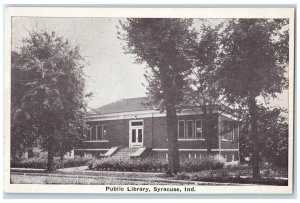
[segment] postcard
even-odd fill
[[[292,194],[294,181],[293,171],[294,67],[294,8],[118,8],[24,7],[7,6],[5,10],[4,113],[4,193],[80,193],[141,194]]]

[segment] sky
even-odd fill
[[[70,41],[73,45],[78,44],[82,54],[88,63],[84,69],[87,76],[87,81],[86,92],[93,92],[93,96],[89,101],[89,107],[96,108],[108,103],[114,102],[121,99],[145,96],[146,89],[142,84],[145,80],[143,75],[145,70],[143,65],[134,64],[134,57],[129,55],[125,55],[121,45],[122,41],[117,39],[117,29],[116,27],[119,23],[119,19],[113,18],[42,18],[14,17],[12,23],[12,45],[13,49],[18,49],[22,44],[22,39],[28,36],[28,31],[36,30],[37,31],[42,29],[50,32],[55,31],[58,36],[62,36]]]
[[[117,38],[118,25],[120,19],[116,18],[53,18],[31,17],[13,17],[12,24],[12,49],[17,50],[22,44],[22,39],[28,37],[29,31],[36,30],[34,31],[45,30],[50,32],[54,31],[58,36],[62,36],[74,45],[79,45],[82,55],[86,60],[87,64],[84,70],[87,77],[86,92],[93,92],[93,97],[89,101],[88,106],[93,109],[109,103],[117,101],[121,99],[146,96],[146,87],[141,84],[146,82],[144,77],[145,69],[145,65],[137,64],[134,63],[134,56],[125,54],[122,48],[122,41]],[[270,105],[275,106],[288,107],[288,91],[284,91],[278,98],[272,100]],[[216,19],[210,23],[220,23],[220,19]],[[202,23],[200,21],[195,23]]]

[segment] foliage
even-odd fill
[[[161,172],[170,170],[167,163],[167,160],[163,157],[151,156],[153,157],[149,157],[142,159],[139,158],[135,159],[120,159],[111,157],[94,160],[89,162],[89,169],[96,170],[102,170],[123,171],[139,171],[143,172],[150,171],[159,171]],[[224,158],[217,156],[203,156],[203,157],[195,159],[182,158],[180,166],[182,171],[189,171],[187,172],[222,168],[224,166],[225,162]]]
[[[257,99],[260,96],[265,98],[269,96],[276,97],[276,93],[281,93],[283,89],[287,87],[287,80],[285,74],[288,64],[288,41],[287,20],[261,19],[233,19],[228,22],[228,25],[224,31],[223,38],[221,45],[223,58],[221,64],[221,68],[219,72],[220,77],[219,81],[222,88],[224,88],[224,93],[230,102],[241,105],[250,119],[251,127],[251,144],[253,172],[254,178],[260,177],[259,170],[258,121],[259,115]]]
[[[47,159],[45,158],[29,158],[31,159],[18,160],[20,161],[12,160],[11,163],[11,168],[27,168],[42,169],[46,169],[47,167]],[[82,166],[86,166],[90,160],[90,159],[80,157],[70,158],[69,158],[62,160],[58,157],[54,159],[54,164],[56,169],[63,168],[75,167]]]
[[[288,125],[285,118],[282,114],[284,110],[277,108],[273,109],[267,108],[263,106],[259,106],[259,114],[260,116],[258,120],[259,146],[261,154],[260,160],[273,164],[273,165],[287,168],[288,164]],[[243,161],[245,157],[249,157],[251,152],[250,147],[249,132],[250,128],[249,123],[249,118],[244,118],[243,123],[243,127],[240,134],[240,143],[241,161]]]
[[[200,40],[195,39],[195,43],[187,53],[187,56],[193,61],[193,67],[191,73],[186,78],[188,85],[185,91],[185,105],[191,107],[194,111],[203,113],[203,132],[205,137],[208,153],[211,153],[212,143],[214,138],[212,137],[217,136],[216,130],[215,113],[216,108],[220,111],[222,106],[220,104],[224,98],[223,91],[219,86],[217,73],[220,68],[220,60],[221,62],[220,51],[221,35],[219,34],[224,24],[220,24],[214,27],[203,24],[200,28]]]
[[[210,155],[206,156],[202,156],[201,158],[191,159],[185,159],[181,160],[182,162],[181,166],[182,170],[182,171],[191,172],[195,171],[212,170],[222,168],[225,164],[226,160],[221,156],[220,155],[212,156],[214,155]]]
[[[26,81],[30,78],[31,72],[27,71],[26,72],[21,69],[22,63],[21,57],[18,52],[13,51],[11,58],[11,107],[12,105],[11,112],[11,139],[12,137],[11,144],[11,151],[12,157],[17,158],[21,158],[22,154],[25,152],[26,148],[32,147],[36,142],[38,136],[36,132],[35,133],[36,127],[35,123],[32,120],[28,119],[28,114],[19,114],[17,117],[16,115],[18,111],[19,104],[24,95],[24,92],[29,92],[29,87],[23,85],[22,80]]]
[[[166,171],[168,168],[167,160],[165,158],[153,157],[149,157],[142,159],[138,158],[134,159],[124,159],[109,157],[107,158],[103,158],[96,160],[95,160],[89,164],[89,168],[95,170],[103,170],[124,171],[144,171],[142,172],[149,171]]]
[[[168,91],[171,91],[175,104],[180,104],[182,100],[183,94],[182,90],[184,86],[184,77],[189,73],[191,66],[190,61],[187,60],[185,53],[191,46],[196,33],[192,30],[191,31],[192,20],[182,19],[127,19],[127,21],[121,23],[123,31],[119,32],[119,38],[125,41],[124,49],[126,54],[132,54],[135,56],[136,62],[147,66],[148,70],[145,75],[148,82],[148,93],[151,105],[157,106],[163,110],[166,108],[166,103],[164,94],[166,94],[165,86],[167,82],[169,86]]]
[[[186,180],[196,181],[217,182],[235,183],[248,184],[254,184],[275,185],[287,185],[288,181],[286,180],[287,174],[287,169],[284,169],[267,165],[263,165],[261,169],[262,179],[251,179],[251,173],[252,171],[250,167],[246,165],[240,165],[238,166],[227,166],[223,168],[219,169],[211,170],[206,170],[198,172],[182,172],[177,174],[173,179]],[[277,178],[280,177],[280,179]]]
[[[12,144],[15,150],[28,146],[37,145],[48,151],[49,159],[49,171],[51,167],[54,154],[59,152],[62,155],[71,150],[76,142],[81,139],[84,126],[84,116],[86,104],[84,100],[85,76],[83,72],[83,59],[80,55],[79,46],[74,47],[66,40],[57,36],[54,32],[50,33],[43,31],[35,32],[29,32],[29,37],[23,40],[23,46],[16,52],[12,52]],[[36,139],[37,143],[32,142]]]
[[[193,43],[195,32],[191,29],[192,19],[181,19],[143,18],[138,19],[132,18],[120,23],[123,30],[119,33],[119,37],[126,42],[124,48],[127,54],[134,54],[137,63],[144,64],[148,67],[145,75],[148,82],[147,92],[148,90],[149,105],[157,107],[162,111],[166,110],[167,127],[168,137],[170,170],[175,174],[179,169],[179,159],[177,139],[177,121],[176,110],[178,110],[178,105],[183,101],[183,89],[185,85],[185,77],[189,72],[191,65],[190,61],[186,58],[185,53]]]
[[[225,98],[222,94],[222,90],[219,86],[218,81],[217,74],[221,64],[221,57],[220,55],[221,51],[220,44],[222,39],[220,34],[223,24],[214,27],[203,25],[201,26],[199,35],[202,35],[198,43],[195,39],[196,42],[189,52],[186,54],[193,60],[193,68],[190,75],[189,74],[187,78],[190,89],[188,96],[192,99],[191,104],[199,107],[204,111],[208,113],[212,111],[216,104],[217,104]]]
[[[283,89],[287,87],[287,80],[284,74],[287,70],[288,60],[288,34],[286,25],[289,23],[285,20],[281,21],[265,19],[236,19],[230,21],[224,32],[224,37],[222,43],[223,49],[222,56],[223,54],[222,69],[219,74],[222,74],[221,81],[222,86],[225,87],[225,93],[232,102],[252,96],[276,96],[275,93],[280,93]],[[284,32],[284,37],[282,36]]]

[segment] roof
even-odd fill
[[[147,101],[147,97],[139,97],[137,98],[133,98],[123,99],[103,106],[96,109],[92,112],[90,112],[94,114],[95,111],[99,113],[97,114],[102,114],[119,113],[123,112],[142,111],[149,110],[150,108],[146,106]]]
[[[93,110],[88,113],[91,115],[96,114],[101,115],[115,113],[133,112],[140,111],[152,110],[154,109],[148,106],[147,105],[147,97],[140,97],[136,98],[133,98],[123,99],[103,106]],[[225,105],[222,106],[226,108],[226,112],[230,114],[230,115],[234,115],[237,111]],[[216,105],[216,109],[218,109],[220,105]],[[188,107],[187,107],[186,109],[192,109]]]

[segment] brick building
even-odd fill
[[[140,157],[151,154],[167,154],[167,137],[166,114],[157,110],[146,108],[146,97],[138,98],[125,99],[101,107],[95,110],[96,114],[91,114],[87,116],[87,122],[90,127],[86,134],[86,139],[81,142],[75,149],[75,154],[80,155],[85,155],[92,154],[96,156],[110,156],[119,155],[131,157]],[[177,114],[178,124],[178,147],[180,155],[195,158],[201,156],[206,153],[207,149],[205,140],[207,136],[212,136],[212,152],[223,155],[228,162],[239,163],[239,147],[238,143],[239,135],[239,127],[232,127],[228,130],[224,131],[224,121],[237,120],[232,116],[227,114],[221,113],[217,110],[214,111],[215,115],[215,132],[211,135],[205,135],[203,129],[203,115],[200,110],[196,112],[190,109],[184,109]]]

